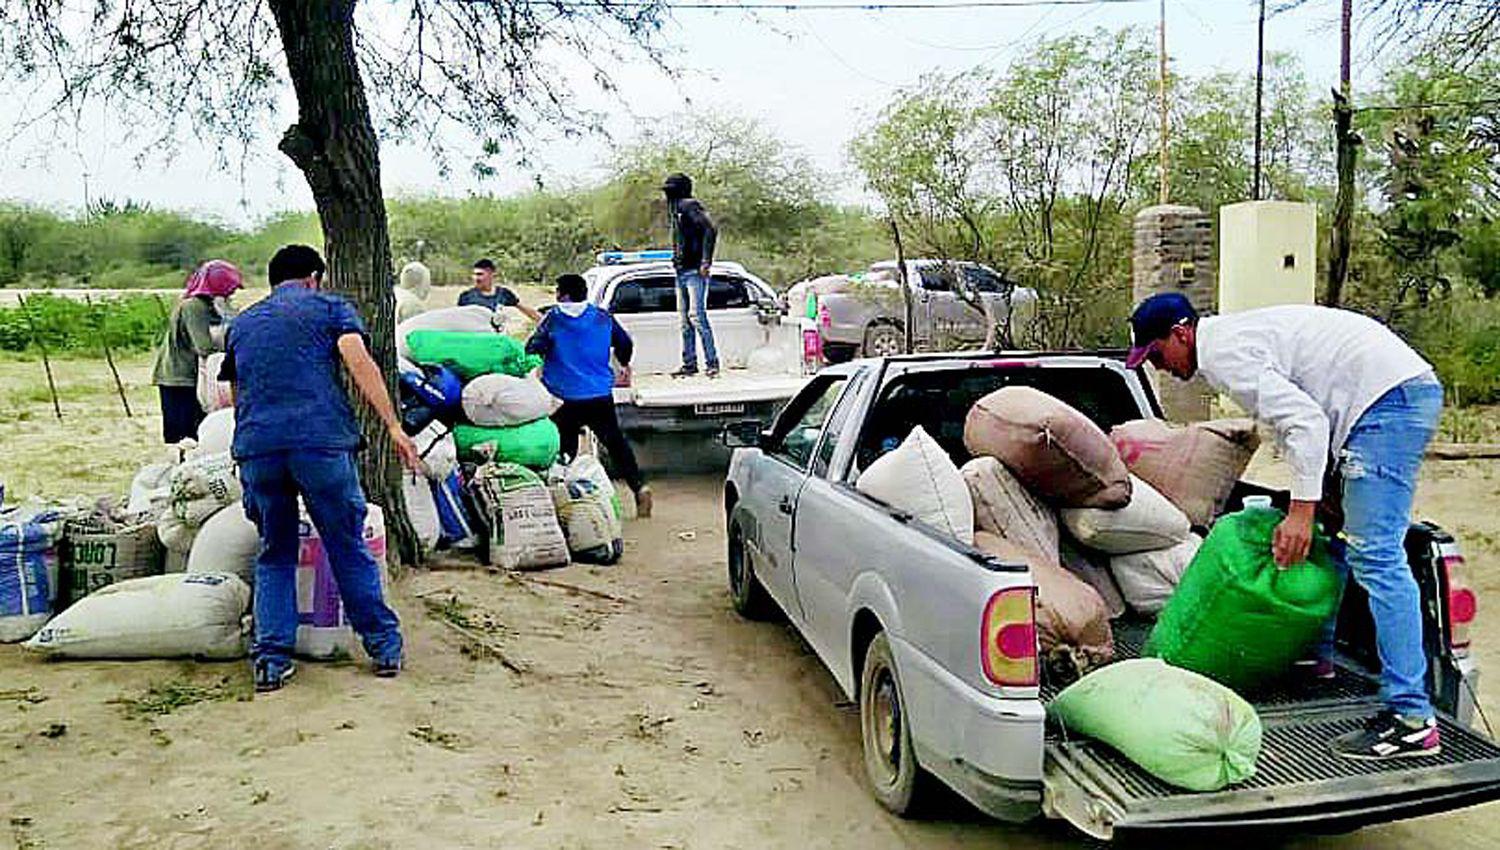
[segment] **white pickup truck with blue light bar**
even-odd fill
[[[633,338],[632,379],[628,386],[617,386],[614,395],[622,427],[637,445],[643,466],[681,468],[716,463],[720,470],[727,455],[716,438],[725,423],[749,417],[770,418],[805,382],[800,324],[784,315],[773,288],[735,262],[713,262],[707,307],[723,371],[716,379],[701,375],[673,379],[669,374],[681,366],[682,330],[670,250],[646,251],[609,251],[598,254],[598,264],[584,273],[591,302],[610,311]],[[669,434],[671,445],[654,439]]]
[[[729,588],[734,607],[747,617],[785,617],[799,631],[858,709],[868,778],[879,802],[898,814],[914,814],[941,782],[993,817],[1019,822],[1040,816],[1065,819],[1094,838],[1109,839],[1163,830],[1343,830],[1500,799],[1500,748],[1472,727],[1479,670],[1467,642],[1476,607],[1456,540],[1430,522],[1411,525],[1405,548],[1421,591],[1432,701],[1438,707],[1443,749],[1437,757],[1374,762],[1339,758],[1327,745],[1331,737],[1353,729],[1379,707],[1374,637],[1366,598],[1353,583],[1345,593],[1337,632],[1338,660],[1332,679],[1299,678],[1252,696],[1265,734],[1253,777],[1216,793],[1191,793],[1164,784],[1096,740],[1064,735],[1047,721],[1046,705],[1058,692],[1040,664],[1033,610],[1034,579],[1027,565],[995,558],[855,489],[855,481],[876,459],[920,425],[960,465],[969,459],[962,437],[966,415],[973,403],[1004,386],[1031,386],[1074,407],[1106,430],[1122,422],[1161,415],[1144,375],[1107,356],[990,353],[893,357],[849,362],[820,371],[769,426],[751,420],[727,427],[724,442],[734,448],[725,487]],[[1116,660],[1138,656],[1150,625],[1128,613],[1112,622]],[[1289,494],[1239,482],[1230,503],[1262,493],[1284,508]]]

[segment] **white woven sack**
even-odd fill
[[[221,508],[242,500],[242,489],[234,462],[228,453],[202,454],[187,459],[171,473],[171,514],[185,524],[195,529]]]
[[[398,324],[396,331],[397,352],[400,357],[410,359],[410,353],[406,338],[412,331],[423,330],[462,331],[473,332],[496,331],[496,324],[498,314],[481,305],[471,305],[430,310]]]
[[[250,621],[247,615],[251,592],[243,581],[231,574],[170,574],[127,580],[106,586],[82,599],[47,624],[23,645],[28,649],[56,657],[116,659],[196,657],[214,659],[231,659],[244,656]]]
[[[227,454],[231,451],[235,426],[235,412],[232,406],[209,413],[200,424],[197,433],[197,445],[188,455],[192,457],[203,455]]]
[[[1114,555],[1127,554],[1169,548],[1187,540],[1190,534],[1190,523],[1185,514],[1146,482],[1131,475],[1131,495],[1129,503],[1124,507],[1114,510],[1094,508],[1063,509],[1060,513],[1063,523],[1078,542],[1088,547]]]
[[[500,374],[487,374],[475,378],[463,388],[462,405],[466,418],[473,424],[485,427],[511,427],[548,417],[560,407],[561,402],[548,393],[539,380],[532,378],[521,378]]]
[[[431,485],[425,476],[405,470],[402,475],[402,489],[407,512],[423,551],[429,553],[435,550],[441,535],[441,523]]]
[[[1124,555],[1113,556],[1110,561],[1110,568],[1123,596],[1130,607],[1144,614],[1154,615],[1160,612],[1165,606],[1202,543],[1202,538],[1191,534],[1188,540],[1168,549]]]
[[[193,540],[186,567],[188,574],[227,573],[235,575],[253,588],[255,579],[255,561],[259,548],[259,533],[257,527],[246,517],[242,503],[236,503],[221,510],[204,523]]]
[[[900,446],[876,460],[859,477],[855,487],[862,493],[912,515],[929,526],[972,546],[974,538],[974,504],[963,476],[944,450],[921,426],[916,426]]]
[[[196,394],[200,407],[206,412],[212,412],[232,406],[231,383],[217,380],[226,354],[219,351],[199,359],[199,367],[196,385]]]
[[[132,480],[126,508],[127,513],[158,515],[164,510],[170,500],[170,475],[176,464],[163,462],[150,464],[140,469]]]
[[[458,466],[456,443],[451,433],[451,427],[435,421],[412,438],[423,460],[427,477],[432,481],[442,481],[447,479]]]

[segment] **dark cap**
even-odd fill
[[[691,196],[693,187],[691,178],[682,173],[673,173],[665,178],[661,188],[668,198],[686,198]]]
[[[1126,368],[1136,368],[1148,358],[1160,340],[1165,339],[1176,325],[1197,322],[1198,314],[1187,297],[1175,292],[1153,294],[1137,305],[1130,318],[1133,333],[1132,346],[1126,358]]]

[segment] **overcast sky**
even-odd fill
[[[843,149],[865,119],[879,110],[897,89],[934,70],[953,72],[982,65],[997,69],[1042,37],[1134,25],[1155,28],[1156,2],[1010,8],[861,11],[675,11],[664,37],[677,52],[670,60],[686,73],[681,81],[669,81],[645,66],[618,69],[616,78],[632,116],[621,113],[610,130],[622,141],[639,131],[638,120],[678,114],[692,103],[755,119],[828,170],[846,170]],[[190,145],[168,166],[154,161],[138,168],[118,117],[101,111],[80,132],[39,130],[0,148],[0,198],[64,208],[81,206],[86,196],[136,200],[245,225],[276,211],[311,208],[311,197],[299,174],[274,150],[275,134],[271,132],[244,174],[217,169],[209,145]],[[472,193],[506,193],[532,185],[536,176],[563,183],[593,179],[609,144],[601,138],[547,146],[535,171],[503,169],[500,177],[479,181],[462,172],[443,178],[423,151],[389,145],[382,150],[387,193],[460,196]],[[1167,0],[1169,51],[1176,73],[1197,74],[1218,70],[1251,72],[1255,63],[1255,7],[1251,0]],[[1267,48],[1297,52],[1317,92],[1336,84],[1338,0],[1314,0],[1302,9],[1273,17],[1267,25]],[[0,91],[0,115],[19,114],[27,100],[19,91]],[[1373,78],[1371,39],[1358,30],[1356,54]]]

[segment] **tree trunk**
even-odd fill
[[[1335,116],[1337,191],[1333,215],[1328,283],[1325,301],[1326,306],[1336,307],[1340,305],[1344,284],[1347,278],[1352,233],[1357,149],[1360,141],[1352,128],[1353,106],[1345,95],[1335,92]]]
[[[279,147],[305,175],[315,200],[323,232],[328,273],[324,288],[349,298],[366,320],[373,355],[385,376],[388,391],[396,398],[392,264],[381,183],[378,145],[353,45],[355,0],[269,0],[281,34],[288,70],[298,102],[298,121],[286,130]],[[356,403],[357,417],[369,447],[360,457],[360,473],[369,500],[383,507],[388,535],[403,564],[418,564],[421,552],[402,497],[401,472],[385,429],[368,404]]]

